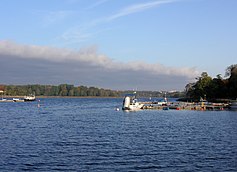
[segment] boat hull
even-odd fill
[[[132,111],[136,111],[141,110],[144,105],[142,104],[139,104],[135,105],[130,105],[127,107],[123,107],[122,110]]]
[[[25,96],[24,99],[24,101],[35,101],[36,100],[35,96]]]
[[[35,101],[35,99],[24,99],[24,101],[27,101],[25,102],[30,101]]]

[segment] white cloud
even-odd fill
[[[102,27],[106,29],[101,29],[98,33],[98,26],[108,23],[117,19],[123,17],[136,13],[144,11],[158,6],[162,4],[172,3],[178,0],[155,0],[157,1],[152,1],[144,3],[130,5],[119,10],[117,13],[103,17],[92,20],[89,20],[89,21],[85,23],[81,23],[80,26],[75,26],[70,28],[63,33],[63,34],[58,38],[62,40],[67,44],[71,44],[80,43],[88,40],[93,36],[99,33],[107,31],[106,27]],[[100,0],[90,6],[88,9],[93,8],[94,8],[109,1],[110,0]],[[59,13],[59,19],[60,17],[60,11]],[[54,19],[52,16],[52,20]]]
[[[72,28],[64,32],[59,38],[60,41],[62,39],[65,43],[66,44],[74,44],[83,42],[87,40],[94,34],[90,33],[89,33],[85,31],[83,31],[85,30],[79,27],[75,27],[77,28]]]
[[[47,27],[51,25],[57,24],[64,21],[73,15],[77,13],[76,11],[70,10],[66,10],[50,11],[36,10],[32,10],[33,14],[39,17],[40,17],[41,21],[41,25],[44,27]]]
[[[38,59],[50,61],[55,62],[60,62],[73,61],[77,63],[79,62],[87,63],[88,65],[100,67],[107,70],[119,71],[123,70],[141,71],[149,73],[152,75],[162,75],[183,76],[189,78],[195,77],[199,73],[193,68],[185,68],[167,67],[158,63],[153,64],[149,64],[145,62],[141,62],[133,61],[129,63],[124,63],[115,61],[108,57],[102,54],[97,54],[97,47],[93,46],[88,48],[81,49],[78,51],[74,51],[67,49],[56,48],[44,46],[26,45],[18,44],[13,42],[5,41],[0,41],[0,54],[14,56],[19,58],[32,59]]]
[[[58,21],[63,20],[73,13],[72,11],[51,11],[53,12],[49,12],[49,14],[45,17],[45,21],[47,21],[49,23],[53,23]]]
[[[96,2],[87,8],[88,9],[92,10],[93,9],[96,7],[97,7],[109,1],[110,0],[97,0]]]
[[[108,19],[105,20],[110,21],[111,21],[121,17],[129,15],[135,13],[143,11],[157,6],[163,4],[167,3],[171,3],[175,1],[173,0],[159,0],[157,1],[153,1],[144,3],[136,4],[129,6],[120,10],[120,11],[113,15],[106,18]]]

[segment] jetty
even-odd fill
[[[144,106],[143,105],[142,109],[155,110],[195,110],[199,111],[212,110],[228,110],[230,107],[230,105],[226,103],[208,103],[200,102],[196,103],[180,102],[167,102],[167,104],[159,105],[155,104],[152,102],[143,102]]]
[[[208,102],[206,99],[199,99],[201,100],[197,102],[193,102],[175,101],[177,100],[172,101],[168,101],[168,99],[165,94],[164,98],[163,98],[158,101],[151,101],[151,96],[149,100],[150,101],[138,101],[136,97],[136,92],[132,93],[134,94],[128,94],[124,96],[122,110],[132,111],[141,110],[187,110],[206,111],[206,110],[213,111],[232,110],[237,110],[237,101],[230,102],[230,101],[219,103]]]

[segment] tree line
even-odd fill
[[[123,91],[118,91],[107,89],[93,87],[81,86],[76,86],[68,84],[62,84],[57,86],[53,85],[41,85],[38,84],[34,85],[0,85],[0,90],[4,91],[2,95],[9,96],[23,96],[33,94],[35,94],[35,96],[67,96],[88,97],[122,97],[127,94],[130,94],[134,92],[133,90]],[[175,92],[157,91],[136,91],[137,98],[138,97],[162,97],[166,94],[167,97],[175,97],[175,98],[184,96],[184,92],[174,91]]]
[[[203,72],[200,77],[196,77],[196,82],[187,84],[185,88],[186,92],[186,97],[191,99],[194,100],[205,99],[209,100],[222,99],[236,99],[237,97],[237,63],[226,68],[225,77],[227,78],[223,79],[219,73],[215,78],[210,77],[207,72]]]
[[[57,86],[53,85],[0,85],[0,90],[4,90],[4,95],[9,96],[23,96],[31,94],[35,94],[35,96],[84,96],[103,97],[116,97],[120,96],[121,93],[118,91],[93,87],[80,86],[76,87],[73,85],[66,84],[62,84]]]

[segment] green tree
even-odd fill
[[[200,77],[196,78],[197,80],[198,81],[194,84],[189,85],[191,86],[188,91],[188,95],[190,95],[190,97],[197,99],[201,98],[200,97],[204,98],[209,97],[209,93],[212,80],[212,79],[208,74],[207,72],[203,72]],[[188,87],[187,85],[186,87]]]
[[[228,80],[229,81],[228,84],[230,98],[232,98],[236,99],[237,97],[237,65],[235,65],[231,68],[230,72],[231,70],[230,76]]]
[[[87,93],[87,87],[83,86],[80,86],[79,88],[80,92],[80,96],[88,96]]]
[[[237,64],[232,64],[234,65],[231,65],[226,68],[225,77],[227,77],[231,76],[233,71],[237,66]]]
[[[59,96],[68,96],[68,95],[67,85],[66,84],[62,84],[60,85],[59,86]]]

